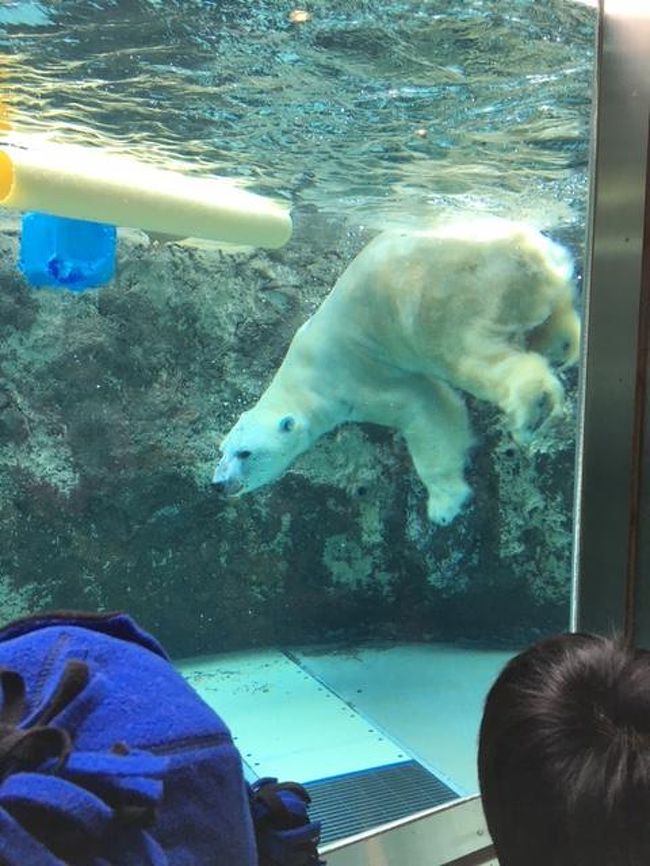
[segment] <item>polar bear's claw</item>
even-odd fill
[[[537,431],[553,412],[554,408],[554,402],[550,393],[544,391],[537,399],[535,403],[533,412],[528,420],[527,431],[532,435]]]
[[[563,391],[558,382],[556,387],[555,385],[535,394],[533,398],[528,401],[522,401],[520,407],[523,411],[517,422],[513,431],[515,438],[522,442],[529,442],[543,425],[560,410],[563,402]]]

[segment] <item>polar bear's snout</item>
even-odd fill
[[[245,452],[235,453],[232,457],[224,456],[219,462],[215,470],[212,480],[213,489],[229,496],[234,496],[243,491],[244,486],[243,473],[243,463],[249,455]]]
[[[272,482],[282,475],[297,456],[312,444],[310,423],[297,412],[287,413],[275,408],[269,408],[259,401],[256,406],[242,414],[220,444],[221,457],[214,472],[212,483],[214,489],[229,496],[244,495]]]

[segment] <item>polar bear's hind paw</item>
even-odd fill
[[[441,526],[448,526],[458,515],[472,493],[465,481],[461,479],[451,484],[428,486],[428,495],[427,513],[430,521]]]

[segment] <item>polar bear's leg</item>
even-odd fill
[[[506,416],[508,425],[515,439],[521,442],[529,441],[536,431],[550,416],[559,412],[564,400],[564,389],[545,358],[535,352],[523,352],[514,350],[509,347],[500,347],[499,351],[464,359],[458,367],[459,376],[458,384],[478,398],[494,403],[500,407]]]
[[[456,517],[469,497],[471,491],[464,478],[464,468],[468,451],[473,441],[467,410],[462,397],[445,383],[418,377],[404,394],[405,416],[401,431],[405,438],[416,470],[428,492],[427,512],[430,520],[440,525],[447,525]]]

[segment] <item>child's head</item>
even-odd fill
[[[485,814],[501,866],[646,866],[650,861],[650,653],[626,647],[620,642],[583,634],[567,634],[541,642],[509,661],[488,694],[480,733],[479,774]]]

